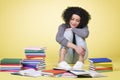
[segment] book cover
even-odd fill
[[[1,64],[20,64],[22,59],[14,58],[4,58],[1,60]]]
[[[70,69],[72,70],[66,70],[66,71],[71,73],[75,75],[79,78],[91,78],[102,77],[106,77],[106,76],[102,74],[92,70],[87,71],[85,70],[74,70]],[[57,67],[52,68],[55,70],[65,70]]]
[[[66,72],[62,74],[61,75],[60,77],[71,78],[77,78],[77,76],[72,73],[68,72]],[[59,77],[59,73],[58,76]]]
[[[102,74],[95,71],[89,70],[90,71],[80,70],[71,70],[73,71],[69,71],[72,73],[76,75],[77,75],[78,78],[93,78],[102,77],[106,77],[106,76]]]
[[[45,55],[26,55],[26,58],[45,58],[47,56]]]
[[[44,75],[50,75],[55,76],[53,75],[61,74],[66,72],[66,70],[55,70],[51,69],[53,70],[43,70],[42,73]]]
[[[26,70],[19,70],[21,71],[10,73],[13,75],[28,76],[31,77],[37,77],[41,76],[41,71],[38,71],[34,69],[28,69]]]
[[[22,62],[37,62],[46,61],[43,59],[26,59],[22,60]]]
[[[95,63],[90,65],[95,66],[101,66],[108,67],[112,67],[113,66],[111,62],[109,63],[110,62],[105,62],[103,63]]]
[[[89,58],[89,61],[93,63],[97,63],[106,62],[112,62],[112,60],[108,58]]]
[[[25,53],[45,53],[45,51],[43,50],[25,50]]]
[[[95,67],[95,70],[113,70],[113,68],[111,67]]]
[[[45,50],[47,48],[45,47],[28,47],[23,49],[27,50]]]
[[[0,67],[22,67],[22,65],[20,64],[0,64]]]

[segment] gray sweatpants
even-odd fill
[[[74,52],[72,48],[67,48],[63,46],[60,47],[62,48],[66,48],[67,52],[67,54],[65,56],[65,61],[70,64],[72,64],[76,63],[76,60],[77,62],[79,57],[78,54],[75,52]],[[85,54],[84,59],[86,59],[88,55],[88,51],[87,46],[85,40],[82,39],[82,38],[75,34],[76,42],[77,47],[78,46],[82,46],[85,50]],[[66,30],[64,34],[64,36],[68,41],[72,42],[73,40],[73,32],[70,30]]]

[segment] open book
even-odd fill
[[[60,77],[66,77],[77,78],[75,77],[82,78],[93,78],[102,77],[106,77],[104,75],[95,71],[91,71],[90,69],[90,71],[82,70],[65,70],[58,68],[54,68],[50,70],[37,71],[33,69],[21,70],[20,71],[11,73],[11,74],[16,75],[27,76],[32,77],[47,76],[53,76],[57,77],[55,76]]]
[[[44,75],[54,76],[60,74],[62,74],[66,72],[66,70],[55,70],[52,69],[48,70],[42,70],[42,75],[43,75],[46,76]]]
[[[95,71],[89,70],[90,71],[84,70],[66,70],[66,71],[75,75],[79,78],[95,78],[102,77],[106,77],[106,76],[102,74]],[[62,68],[60,68],[55,67],[52,69],[58,70]]]
[[[33,77],[37,77],[42,76],[42,75],[41,71],[37,71],[33,69],[29,69],[25,70],[21,70],[17,72],[13,72],[10,74],[17,75],[26,76]]]

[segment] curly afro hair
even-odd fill
[[[84,9],[80,7],[67,7],[69,8],[65,9],[62,15],[62,17],[66,24],[69,24],[69,22],[73,14],[75,14],[79,16],[80,16],[81,19],[80,22],[79,26],[76,28],[82,28],[86,26],[87,26],[88,23],[91,18],[88,12]]]

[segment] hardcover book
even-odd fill
[[[104,62],[112,62],[112,60],[108,58],[89,58],[89,61],[93,63],[97,63]]]

